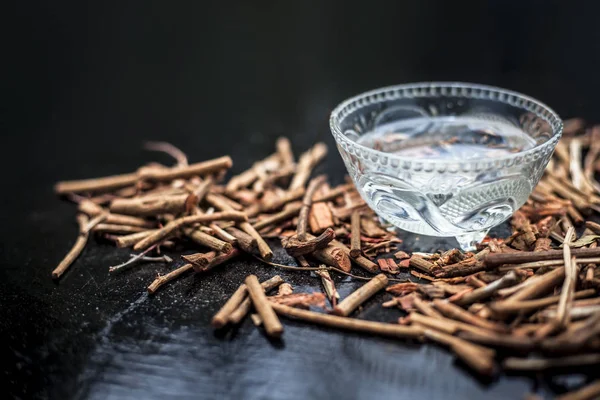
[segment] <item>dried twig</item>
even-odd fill
[[[352,233],[351,241],[351,245],[350,256],[354,258],[358,257],[361,253],[360,227],[360,211],[353,211],[351,219],[351,235]]]
[[[192,264],[184,264],[184,265],[172,271],[165,275],[160,275],[149,285],[147,289],[150,294],[154,294],[160,287],[168,282],[177,278],[189,271],[191,271],[193,268]]]
[[[246,287],[253,304],[261,318],[266,332],[270,337],[278,338],[283,334],[283,327],[272,308],[258,279],[255,275],[249,275],[245,281]]]
[[[223,241],[201,231],[202,230],[191,228],[184,228],[185,235],[195,242],[201,245],[218,251],[227,253],[231,251],[232,247],[231,243]]]
[[[308,151],[300,156],[297,166],[296,174],[295,174],[289,187],[289,190],[293,190],[304,186],[310,175],[314,167],[324,158],[327,153],[327,146],[323,143],[317,143]]]
[[[557,322],[559,325],[565,327],[570,320],[568,311],[570,308],[573,301],[573,292],[574,294],[577,280],[577,268],[575,258],[571,256],[571,250],[569,244],[570,240],[566,240],[563,248],[565,268],[565,278],[561,292],[561,296],[558,303]],[[573,234],[575,229],[571,228],[565,236],[569,239]]]
[[[230,314],[227,315],[227,322],[233,324],[238,324],[246,316],[249,311],[251,307],[251,302],[250,298],[246,297],[235,309],[231,305],[224,311]],[[278,275],[276,275],[260,284],[262,289],[265,293],[283,283],[283,279]]]
[[[518,281],[517,275],[512,271],[508,273],[508,274],[492,283],[483,287],[481,287],[467,294],[457,301],[455,303],[463,307],[483,300],[492,296],[500,289],[511,286],[517,283]]]
[[[109,267],[109,273],[118,272],[124,268],[144,259],[146,254],[152,250],[157,247],[158,244],[150,247],[144,251],[136,255],[132,255],[129,260],[121,264],[114,266]],[[160,261],[167,262],[171,262],[172,260],[169,256],[165,256],[160,257]],[[159,259],[151,260],[152,261],[159,261]]]
[[[291,148],[291,144],[288,138],[281,137],[277,139],[276,144],[277,153],[280,159],[281,164],[285,167],[285,166],[289,166],[294,164],[294,157]]]
[[[588,354],[572,356],[543,359],[529,358],[508,358],[504,360],[503,367],[508,370],[533,371],[542,371],[550,369],[577,366],[600,364],[600,353],[596,354]]]
[[[487,255],[484,260],[485,264],[490,267],[506,264],[516,264],[548,260],[558,260],[563,258],[563,250],[550,250],[545,252],[528,252],[506,253],[495,253]],[[571,254],[578,257],[600,257],[600,248],[581,248],[577,249],[572,249]]]
[[[134,246],[134,250],[142,250],[157,242],[166,238],[171,234],[182,227],[196,223],[205,223],[220,220],[241,221],[245,221],[247,218],[244,213],[237,211],[223,211],[210,214],[203,214],[190,216],[179,218],[170,222],[162,228],[143,239]]]
[[[579,389],[565,394],[557,397],[556,400],[586,400],[597,399],[600,394],[600,380],[596,380],[590,384],[583,387]]]
[[[294,217],[299,213],[302,207],[302,203],[295,203],[297,202],[289,204],[281,211],[261,220],[260,220],[253,225],[256,230],[260,230],[264,228],[273,224],[281,222]]]
[[[165,142],[146,142],[143,147],[148,150],[164,152],[174,158],[177,162],[177,166],[182,167],[188,166],[188,160],[186,155],[180,149],[169,143]]]
[[[326,179],[326,175],[320,175],[310,181],[302,202],[302,208],[300,209],[297,227],[297,236],[298,240],[302,241],[306,240],[307,227],[308,221],[308,214],[312,205],[312,199],[316,191],[319,187],[325,183]]]
[[[335,234],[333,229],[329,228],[320,235],[321,236],[305,241],[301,241],[293,236],[286,239],[282,239],[282,245],[289,255],[296,257],[301,255],[310,254],[316,250],[325,248],[331,241],[335,239]]]
[[[320,276],[324,288],[328,298],[335,308],[336,303],[340,296],[330,275],[327,271],[327,269],[323,266],[322,270],[316,271],[316,274]]]
[[[306,310],[298,309],[279,304],[271,304],[276,313],[289,317],[303,320],[315,324],[358,332],[398,338],[408,338],[419,339],[423,334],[424,330],[417,327],[406,327],[396,324],[392,324],[362,320],[318,313]]]
[[[87,224],[89,220],[87,216],[83,214],[79,214],[77,217],[77,221],[79,228],[79,233],[77,239],[75,243],[71,249],[59,264],[52,272],[52,278],[56,279],[60,278],[69,267],[82,252],[87,242],[89,235],[89,233],[85,231]]]
[[[341,301],[333,310],[334,315],[347,316],[358,307],[377,292],[385,287],[388,282],[387,276],[383,274],[379,274],[370,281]]]

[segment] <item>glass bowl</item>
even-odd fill
[[[541,177],[562,133],[562,122],[556,113],[540,102],[522,94],[498,88],[476,84],[435,82],[400,85],[373,90],[346,100],[333,110],[330,120],[331,130],[348,171],[362,197],[381,218],[401,229],[418,234],[442,237],[455,237],[463,250],[473,250],[491,228],[508,219],[526,200]]]

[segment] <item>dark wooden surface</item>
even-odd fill
[[[2,227],[0,235],[0,342],[2,390],[13,397],[77,399],[164,398],[346,398],[507,399],[536,390],[546,398],[586,379],[586,374],[506,377],[489,382],[478,380],[442,348],[342,333],[286,320],[283,341],[271,342],[247,320],[235,331],[215,333],[209,326],[210,317],[249,272],[265,278],[278,273],[301,290],[317,289],[319,280],[309,275],[275,270],[245,257],[205,276],[187,276],[149,298],[144,291],[156,274],[170,268],[157,264],[135,268],[117,276],[108,276],[107,268],[127,258],[128,252],[93,240],[59,284],[51,282],[50,273],[75,239],[74,207],[52,195],[54,181],[128,172],[157,156],[140,149],[143,140],[167,140],[185,149],[193,162],[230,153],[237,173],[272,151],[275,137],[288,134],[298,154],[319,139],[330,144],[330,155],[321,167],[335,183],[343,180],[344,170],[328,130],[328,112],[341,100],[362,91],[396,83],[435,80],[456,80],[491,84],[521,91],[546,102],[564,117],[582,116],[598,123],[599,30],[595,27],[599,7],[593,2],[525,1],[453,2],[441,1],[413,2],[158,2],[123,2],[19,3],[2,15],[7,19],[3,63],[9,69],[3,76],[5,105],[2,109]],[[380,309],[381,294],[358,315],[362,318],[394,321],[401,312]],[[407,236],[404,247],[410,250],[444,248],[452,244]],[[335,279],[343,295],[361,283],[342,277]],[[278,248],[275,262],[293,262]]]

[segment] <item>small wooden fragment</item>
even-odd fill
[[[110,212],[124,214],[132,216],[152,216],[158,214],[164,214],[171,213],[176,214],[184,211],[188,194],[179,194],[175,195],[151,196],[145,197],[116,199],[112,201],[109,207]]]
[[[238,288],[227,301],[222,307],[213,317],[211,321],[213,327],[217,328],[221,328],[227,324],[229,316],[243,301],[246,297],[247,293],[247,289],[245,284],[241,284]]]
[[[259,176],[261,170],[275,168],[280,162],[280,156],[276,153],[254,163],[251,168],[231,178],[228,183],[225,190],[229,193],[234,192],[239,189],[246,187],[253,183]]]
[[[477,289],[478,288],[486,287],[488,283],[486,283],[477,277],[477,275],[471,275],[466,277],[465,282],[470,285]]]
[[[254,306],[261,318],[266,332],[270,337],[279,338],[283,332],[283,327],[273,309],[271,304],[268,300],[262,287],[255,275],[246,276],[245,282],[250,297]]]
[[[256,181],[253,185],[252,189],[254,193],[259,194],[263,194],[267,190],[273,187],[274,184],[279,181],[289,177],[295,173],[296,168],[295,164],[291,164],[284,166],[279,170],[272,172],[269,176],[260,179]]]
[[[186,264],[172,271],[165,275],[160,275],[148,286],[147,290],[149,294],[153,294],[163,285],[170,281],[175,279],[189,271],[193,270],[192,264]]]
[[[239,246],[244,252],[249,253],[253,253],[257,246],[257,242],[255,238],[240,230],[234,227],[230,227],[225,229],[226,232],[235,238],[237,242],[237,246]]]
[[[205,198],[212,186],[215,180],[211,177],[207,177],[207,178],[200,182],[199,186],[187,188],[190,192],[184,202],[184,207],[187,213],[190,213],[193,208],[198,206],[201,201]]]
[[[203,223],[212,222],[217,220],[238,221],[243,221],[247,220],[246,214],[238,211],[223,211],[210,214],[202,214],[189,216],[176,219],[168,223],[163,227],[147,237],[143,239],[134,246],[134,250],[142,250],[164,239],[182,227],[196,223]]]
[[[260,230],[266,227],[292,218],[298,215],[302,206],[302,204],[298,202],[288,204],[282,211],[272,214],[265,218],[260,220],[253,225],[256,230]]]
[[[214,251],[203,253],[197,253],[186,255],[182,255],[181,258],[187,262],[198,266],[203,268],[209,265],[212,260],[216,257],[218,253]]]
[[[324,248],[314,250],[311,255],[319,261],[327,265],[335,267],[340,269],[346,272],[350,272],[351,268],[351,264],[349,256],[341,249],[331,244],[327,244]]]
[[[240,304],[236,309],[229,314],[228,318],[228,322],[232,324],[237,324],[246,316],[250,309],[252,304],[250,298],[246,297]],[[283,283],[283,279],[278,275],[277,275],[261,283],[261,286],[264,291],[267,292]]]
[[[302,208],[300,209],[297,226],[297,236],[298,240],[302,241],[306,240],[307,229],[309,213],[311,209],[312,203],[312,199],[315,193],[319,187],[325,183],[326,179],[326,175],[321,175],[314,178],[310,181],[302,202]]]
[[[291,148],[291,144],[288,138],[284,137],[279,137],[276,142],[276,150],[281,162],[282,166],[289,166],[294,164],[294,157]]]
[[[228,197],[221,194],[208,192],[205,197],[206,202],[217,209],[222,210],[228,210],[241,211],[245,208],[242,205]]]
[[[486,270],[486,265],[481,261],[474,257],[472,257],[461,261],[457,263],[449,265],[437,270],[434,275],[437,277],[449,278],[461,276],[465,276],[480,272]]]
[[[517,275],[512,271],[501,278],[483,287],[476,289],[462,297],[454,303],[464,307],[477,302],[480,302],[492,296],[500,289],[511,286],[515,285],[518,281]]]
[[[311,232],[315,234],[319,234],[328,228],[335,226],[333,215],[329,206],[325,203],[316,203],[312,205],[309,214],[309,223]]]
[[[360,267],[371,273],[377,273],[379,270],[379,266],[370,260],[363,256],[359,256],[351,259],[351,261]],[[350,257],[350,249],[342,243],[336,240],[332,240],[331,244],[339,248],[343,251]]]
[[[318,271],[315,273],[321,277],[321,281],[325,290],[326,294],[333,306],[335,306],[337,301],[340,297],[338,292],[330,275],[326,269]]]
[[[296,259],[298,263],[299,266],[305,268],[310,268],[311,266],[308,262],[304,256],[297,256]]]
[[[382,237],[388,234],[385,230],[381,228],[381,226],[370,217],[361,217],[359,221],[360,229],[366,236],[373,238]]]
[[[497,332],[503,333],[507,331],[506,327],[498,323],[492,322],[476,316],[467,311],[464,310],[458,306],[443,300],[438,299],[434,299],[433,303],[437,310],[438,310],[449,318],[453,319],[477,326]]]
[[[134,245],[141,240],[150,235],[156,232],[156,230],[147,230],[140,232],[134,233],[127,235],[114,237],[113,241],[114,240],[118,248],[130,247]]]
[[[327,146],[322,142],[316,144],[306,152],[301,155],[298,162],[296,172],[289,187],[289,190],[293,190],[304,186],[315,166],[324,158],[327,153]]]
[[[592,221],[586,221],[585,226],[596,234],[600,234],[600,224],[596,223]]]
[[[495,368],[492,356],[488,353],[481,350],[481,347],[472,344],[459,338],[440,332],[430,329],[426,329],[424,332],[425,336],[429,339],[436,342],[447,345],[451,348],[453,352],[469,366],[482,375],[489,376],[493,374]]]
[[[422,337],[424,330],[418,327],[408,327],[395,324],[376,322],[319,313],[311,311],[299,309],[278,304],[271,304],[276,313],[289,317],[320,325],[357,332],[389,337],[416,339]]]
[[[573,320],[577,320],[586,318],[600,312],[600,305],[589,305],[591,306],[574,307],[568,310],[569,317]],[[558,315],[557,311],[554,309],[546,309],[548,310],[543,310],[536,314],[536,316],[539,320],[546,321],[554,319],[557,319]]]
[[[505,253],[495,253],[487,255],[484,260],[485,264],[490,267],[497,266],[504,264],[515,264],[547,260],[559,260],[563,258],[563,250],[550,250],[545,252],[527,252]],[[595,248],[579,248],[571,250],[571,254],[579,258],[582,257],[600,257],[600,247]]]
[[[361,217],[359,211],[354,211],[351,217],[351,245],[350,256],[354,258],[358,257],[361,253],[360,226],[360,221]]]
[[[304,187],[301,187],[294,190],[289,191],[280,196],[276,196],[263,202],[261,209],[262,212],[274,211],[292,202],[303,198],[305,191]]]
[[[413,304],[417,310],[423,314],[430,317],[435,318],[443,318],[443,316],[436,310],[432,307],[430,303],[424,301],[418,297],[416,297],[413,302]]]
[[[551,243],[551,239],[542,237],[543,238],[538,238],[535,243],[534,252],[542,252],[550,250]]]
[[[293,294],[293,288],[291,284],[287,283],[282,283],[278,288],[277,296],[286,296],[292,294]]]
[[[155,168],[147,169],[138,173],[139,179],[151,181],[170,181],[181,178],[188,178],[194,176],[212,174],[231,167],[233,163],[229,156],[222,157],[197,163],[185,167],[167,168]]]
[[[490,303],[489,306],[495,313],[502,314],[524,312],[529,312],[555,304],[560,300],[560,294],[555,296],[549,296],[542,298],[533,300],[517,301],[514,300],[498,301]],[[597,292],[593,289],[586,289],[574,293],[573,298],[575,299],[593,296]]]
[[[279,295],[266,297],[273,304],[282,304],[293,307],[298,307],[307,309],[312,306],[323,308],[325,307],[325,301],[326,297],[324,293],[319,292],[315,292],[311,293],[293,293],[281,296]]]
[[[574,391],[564,394],[560,396],[556,397],[556,400],[589,400],[598,399],[600,396],[600,380],[593,381],[594,382]]]
[[[341,316],[347,316],[368,299],[388,284],[388,280],[387,276],[383,274],[379,274],[340,302],[337,306],[333,308],[333,314]]]
[[[571,257],[571,251],[569,243],[565,242],[563,246],[565,276],[558,305],[557,314],[557,322],[559,326],[564,327],[569,323],[570,319],[568,311],[571,307],[573,300],[573,295],[575,291],[577,280],[577,269],[575,257]],[[570,237],[574,230],[574,229],[567,233],[566,237]]]
[[[559,267],[554,270],[536,278],[532,283],[517,292],[506,300],[509,301],[521,301],[536,298],[548,292],[562,281],[565,275],[565,267]],[[530,281],[532,278],[524,282]]]
[[[267,261],[271,260],[273,256],[273,252],[267,243],[257,231],[249,222],[243,222],[238,225],[244,232],[251,236],[256,240],[257,244],[258,250],[262,258]]]
[[[251,313],[250,316],[252,321],[255,326],[260,327],[263,323],[262,318],[256,313]]]
[[[546,339],[541,343],[541,347],[544,351],[548,352],[575,353],[584,350],[586,346],[590,343],[593,338],[600,334],[600,313],[597,313],[578,323],[570,323],[565,331],[559,335]]]
[[[396,274],[400,271],[398,266],[392,258],[381,258],[377,260],[377,261],[381,270],[388,273],[392,274]]]
[[[55,193],[60,195],[72,193],[99,192],[103,192],[121,188],[133,185],[137,182],[138,178],[137,173],[133,173],[129,174],[126,174],[110,176],[106,177],[81,180],[67,181],[58,182],[54,187]]]
[[[588,210],[590,205],[587,199],[582,195],[578,193],[565,185],[566,181],[565,179],[559,180],[558,178],[548,175],[546,178],[546,182],[551,186],[553,191],[563,197],[571,201],[576,208],[583,210]]]
[[[227,253],[232,250],[232,245],[229,243],[216,238],[203,232],[198,229],[190,228],[184,228],[185,235],[195,242],[199,244],[218,251]]]
[[[141,218],[127,215],[113,214],[104,209],[90,200],[84,199],[79,204],[79,210],[91,217],[95,217],[102,214],[106,214],[106,219],[103,221],[109,224],[121,225],[137,226],[149,229],[156,227],[156,223]]]
[[[208,226],[213,230],[214,234],[222,240],[232,244],[237,244],[237,238],[232,235],[215,223],[212,223]]]
[[[218,266],[222,265],[233,258],[237,257],[240,253],[239,249],[233,248],[230,252],[226,253],[219,253],[214,256],[209,262],[206,266],[201,266],[197,264],[194,264],[194,271],[198,273],[207,272],[213,269]]]
[[[89,234],[90,231],[98,225],[104,221],[105,221],[108,216],[108,213],[104,213],[96,216],[88,222],[84,228],[83,227],[82,233]]]
[[[89,219],[85,214],[77,214],[77,220],[79,231],[77,239],[75,243],[71,249],[59,264],[52,272],[52,278],[56,279],[60,278],[69,267],[81,253],[85,247],[89,237],[89,233],[85,232],[85,228],[88,223]]]
[[[453,335],[459,331],[458,326],[451,321],[449,322],[444,318],[439,319],[427,316],[414,312],[409,314],[407,321],[412,324],[414,323],[432,329],[452,335]]]
[[[437,267],[432,263],[426,260],[421,257],[413,255],[410,259],[409,265],[414,268],[416,268],[428,274],[433,275],[434,275],[435,270],[440,268],[438,267]]]
[[[543,371],[558,368],[560,368],[600,364],[600,353],[593,353],[591,354],[585,354],[562,357],[546,358],[522,358],[510,357],[505,359],[503,363],[503,368],[507,370],[530,371]]]
[[[301,241],[295,236],[286,239],[282,239],[282,245],[288,254],[295,257],[311,253],[319,249],[326,247],[331,241],[335,239],[335,234],[333,229],[329,228],[318,237],[310,239],[306,241]]]
[[[120,225],[104,223],[99,223],[94,227],[92,228],[92,232],[99,233],[127,234],[134,233],[145,232],[149,229],[138,226]]]

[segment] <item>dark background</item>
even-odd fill
[[[4,10],[2,116],[2,202],[0,248],[0,380],[4,392],[19,398],[356,398],[520,398],[529,391],[549,396],[585,379],[583,373],[569,376],[505,377],[489,383],[476,379],[443,349],[336,332],[287,321],[283,343],[271,343],[247,320],[236,332],[214,333],[208,326],[210,317],[249,272],[263,278],[279,273],[302,290],[318,289],[318,280],[310,276],[272,270],[251,259],[238,260],[209,276],[187,276],[150,298],[143,294],[157,272],[169,271],[169,266],[147,265],[110,278],[106,268],[127,258],[128,252],[93,241],[59,284],[51,282],[50,273],[75,239],[74,206],[54,197],[51,184],[60,179],[77,179],[132,171],[145,161],[166,159],[140,149],[143,140],[166,140],[183,148],[194,162],[230,153],[234,160],[234,174],[250,166],[253,161],[270,153],[276,136],[289,135],[298,154],[320,139],[330,144],[330,155],[322,168],[335,183],[343,179],[344,170],[328,130],[328,113],[346,97],[381,86],[417,81],[452,80],[491,84],[523,92],[548,104],[564,117],[580,116],[597,123],[600,60],[598,18],[600,7],[595,1],[436,1],[286,1],[19,2]],[[379,310],[380,295],[359,317],[393,321],[400,313]],[[404,246],[411,250],[437,248],[448,244],[419,242],[408,236]],[[343,295],[358,286],[354,280],[336,279]],[[292,262],[278,250],[276,261]]]

